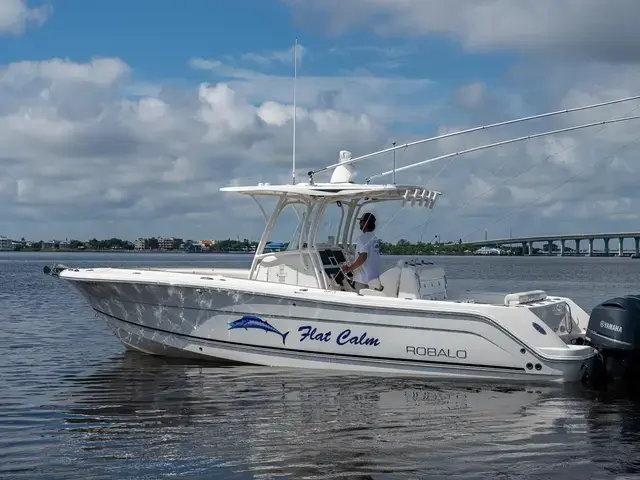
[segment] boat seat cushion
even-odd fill
[[[383,288],[382,292],[384,296],[397,298],[398,294],[400,282],[401,268],[396,266],[387,270],[381,274],[378,278],[379,282],[382,284]],[[376,286],[370,283],[371,288]]]

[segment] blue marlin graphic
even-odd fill
[[[251,328],[254,329],[261,329],[267,332],[272,332],[277,334],[281,336],[284,344],[285,344],[286,338],[289,332],[283,333],[258,317],[253,315],[244,315],[243,317],[237,320],[228,323],[229,327],[228,330],[235,329],[243,328],[247,330]]]

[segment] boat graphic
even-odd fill
[[[287,336],[289,332],[284,333],[284,334],[274,327],[267,322],[254,315],[244,315],[243,317],[237,320],[228,323],[229,327],[228,330],[237,329],[260,329],[266,332],[271,332],[277,334],[281,336],[284,344],[285,344]]]

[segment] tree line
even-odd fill
[[[429,243],[421,241],[414,243],[405,239],[401,239],[395,243],[379,241],[381,253],[388,255],[418,255],[441,254],[461,254],[476,249],[471,245],[460,241],[456,243],[452,242],[446,243]],[[42,241],[32,242],[28,249],[24,244],[18,246],[17,250],[40,250],[50,248],[56,249],[85,250],[97,251],[102,250],[135,250],[134,242],[114,237],[112,238],[99,240],[95,238],[87,241],[72,239],[65,243],[62,249],[59,241],[52,246],[47,242]],[[247,239],[239,240],[228,239],[224,240],[217,240],[211,244],[210,252],[224,252],[253,251],[257,248],[258,242]],[[157,238],[149,238],[145,245],[148,250],[158,250]],[[180,244],[184,250],[192,250],[194,246],[200,243],[193,240],[186,240]],[[284,242],[284,249],[288,244]]]
[[[113,238],[100,240],[94,238],[87,241],[72,239],[68,241],[62,241],[49,242],[41,240],[33,242],[25,242],[23,238],[21,244],[16,245],[16,250],[47,250],[51,249],[74,250],[134,250],[134,244],[130,241],[117,238]]]

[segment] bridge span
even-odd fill
[[[567,254],[578,255],[582,254],[580,247],[582,241],[588,242],[588,247],[585,253],[589,256],[598,255],[594,249],[593,245],[595,240],[604,240],[604,255],[609,257],[610,253],[609,243],[611,239],[618,239],[618,256],[624,256],[624,239],[634,239],[635,245],[635,254],[640,255],[640,232],[615,232],[613,233],[574,234],[556,235],[544,235],[528,237],[518,237],[497,239],[471,242],[466,242],[470,245],[480,247],[499,247],[517,244],[522,245],[523,254],[534,255],[534,243],[546,242],[547,247],[545,253],[549,255],[558,254],[562,256]],[[571,249],[566,247],[566,242],[575,242],[575,253],[571,253]],[[559,251],[555,251],[553,247],[556,241],[560,243]]]

